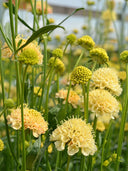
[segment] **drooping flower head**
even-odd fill
[[[107,116],[107,115],[111,117],[109,118],[113,118],[111,119],[118,117],[119,109],[119,104],[117,100],[106,90],[96,89],[97,90],[93,90],[89,92],[89,110],[97,116],[97,117],[105,115]]]
[[[29,129],[32,130],[33,134],[34,137],[38,137],[40,134],[44,134],[46,132],[48,128],[48,124],[44,119],[41,114],[41,113],[33,109],[29,109],[28,107],[24,107],[23,111],[24,117],[24,127],[25,129]],[[22,127],[21,118],[21,109],[19,108],[15,109],[10,113],[12,114],[7,116],[8,124],[12,124],[11,125],[12,128],[17,130],[21,128]]]
[[[72,105],[75,109],[78,105],[80,100],[80,96],[75,92],[76,91],[70,90],[68,99],[68,103],[72,104]],[[56,93],[56,98],[59,98],[64,100],[64,104],[65,104],[67,96],[68,90],[66,90],[60,89],[62,90],[58,90],[60,91]]]
[[[63,122],[62,125],[58,126],[52,133],[50,137],[50,141],[54,141],[55,143],[55,145],[58,151],[62,151],[64,150],[66,145],[68,146],[68,150],[67,154],[71,156],[75,154],[81,149],[81,153],[85,156],[92,155],[96,152],[97,148],[94,141],[92,132],[92,128],[90,124],[85,124],[87,123],[83,120],[79,118],[73,118]]]
[[[97,62],[99,64],[103,64],[108,62],[109,60],[109,58],[106,51],[104,49],[100,48],[94,48],[90,50],[90,56],[92,60]]]
[[[55,71],[56,72],[63,73],[65,69],[64,63],[58,58],[57,57],[55,61],[55,57],[51,57],[48,62],[49,67],[52,67],[54,64]],[[54,62],[55,62],[56,63],[54,63]]]
[[[72,71],[71,76],[71,81],[75,84],[86,84],[89,80],[90,78],[91,80],[92,73],[89,69],[83,66],[79,66],[77,67]]]
[[[88,50],[91,50],[95,45],[95,43],[91,37],[87,35],[86,35],[84,36],[83,36],[77,40],[77,43],[84,48]]]
[[[0,138],[0,151],[3,151],[4,147],[4,144],[2,140]]]
[[[66,37],[66,38],[68,42],[68,43],[72,45],[76,40],[76,35],[75,34],[71,34]]]
[[[120,60],[125,63],[128,63],[128,50],[123,51],[120,55]]]
[[[62,58],[63,56],[63,50],[59,48],[55,49],[52,51],[53,58],[54,57]]]
[[[114,69],[110,68],[101,68],[97,69],[97,70],[93,72],[91,80],[93,80],[90,83],[90,87],[93,88],[106,89],[112,93],[114,95],[119,96],[121,94],[122,90],[121,86],[120,85],[117,73]]]

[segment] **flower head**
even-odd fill
[[[41,54],[40,49],[40,48],[37,44],[37,42],[31,42],[31,43],[27,45],[19,55],[18,58],[19,61],[23,63],[28,65],[29,63],[29,65],[42,64],[43,55]]]
[[[55,72],[63,73],[65,69],[64,63],[58,58],[57,57],[55,61],[55,57],[51,57],[48,62],[50,68],[53,64],[54,64]],[[56,63],[54,63],[54,62],[55,62]]]
[[[72,71],[71,76],[71,82],[72,80],[74,84],[86,84],[89,80],[90,78],[91,80],[92,73],[89,69],[83,66],[79,66],[77,67]]]
[[[69,146],[68,147],[68,155],[72,156],[73,155],[79,151],[79,147],[81,150],[82,154],[86,156],[91,155],[92,155],[96,152],[97,148],[94,141],[92,132],[92,128],[90,124],[85,124],[87,123],[83,120],[78,118],[73,118],[63,122],[62,125],[58,126],[52,133],[50,137],[50,141],[55,141],[55,145],[58,151],[61,151],[65,149],[65,145]]]
[[[117,100],[106,90],[96,89],[97,90],[93,90],[89,92],[89,110],[97,116],[97,117],[105,115],[108,116],[113,119],[114,118],[118,117],[119,109],[119,104]]]
[[[55,57],[62,58],[63,56],[63,50],[59,48],[56,48],[58,49],[54,49],[52,52],[52,55]]]
[[[91,37],[87,35],[86,35],[82,37],[77,40],[78,44],[84,48],[88,50],[91,50],[95,45],[95,43]]]
[[[75,91],[71,90],[70,91],[68,99],[68,103],[72,104],[72,105],[75,109],[79,103],[80,99],[80,97]],[[68,90],[62,90],[64,89],[60,90],[58,91],[60,92],[56,93],[56,98],[64,99],[64,104],[66,101]]]
[[[91,80],[93,81],[91,82],[90,83],[90,87],[93,88],[106,89],[112,93],[114,95],[119,96],[121,94],[122,90],[121,86],[120,86],[118,77],[117,73],[114,69],[110,68],[101,68],[97,69],[97,70],[93,72]]]
[[[24,127],[25,129],[29,129],[33,131],[33,135],[34,137],[38,137],[40,134],[44,134],[47,130],[48,129],[48,125],[47,123],[42,116],[41,113],[33,109],[30,109],[26,107],[25,106],[23,110],[24,116]],[[19,108],[15,109],[10,113],[12,114],[7,116],[8,124],[11,124],[12,128],[17,130],[20,129],[22,125],[21,120],[21,109]]]
[[[128,50],[123,51],[120,55],[120,60],[125,63],[128,63]]]
[[[75,34],[71,34],[66,37],[66,38],[68,41],[68,43],[72,45],[76,40],[76,35]]]
[[[87,5],[90,6],[91,6],[95,4],[95,1],[89,0],[87,0]]]
[[[108,62],[109,58],[106,51],[104,49],[100,48],[94,48],[90,50],[90,56],[93,61],[95,61],[100,64],[104,64],[104,63]]]
[[[4,144],[2,140],[0,138],[0,151],[3,151],[4,147]]]

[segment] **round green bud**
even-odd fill
[[[9,108],[13,108],[15,105],[13,100],[9,98],[10,99],[5,99],[5,103],[4,101],[5,107]]]
[[[71,81],[75,84],[85,84],[91,79],[92,73],[89,69],[83,66],[79,66],[77,67],[72,71],[71,76]]]
[[[120,60],[125,63],[128,63],[128,50],[123,51],[120,55]]]

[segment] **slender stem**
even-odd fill
[[[59,71],[57,74],[57,93],[59,90]]]
[[[80,167],[80,171],[84,171],[85,159],[85,155],[84,157],[81,153],[81,158]]]
[[[67,42],[67,44],[65,46],[63,53],[64,56],[66,51],[66,50],[69,44],[69,42]]]
[[[13,157],[13,158],[17,165],[18,165],[18,162],[16,157],[14,153],[12,148],[10,139],[8,126],[6,117],[7,111],[4,111],[4,118],[6,131],[7,137],[9,148]],[[4,101],[5,103],[5,98],[4,83],[4,79],[3,68],[1,58],[1,46],[0,49],[0,66],[1,80],[2,93],[3,105],[4,109],[5,108]]]
[[[121,122],[120,128],[118,141],[117,156],[116,168],[114,169],[117,171],[119,170],[119,166],[122,149],[122,145],[124,136],[124,128],[126,120],[127,112],[128,106],[127,108],[128,102],[128,64],[126,64],[126,91],[125,96],[124,105],[122,113]]]
[[[85,117],[87,123],[88,118],[87,113],[85,112],[87,112],[86,108],[87,104],[87,101],[85,93],[85,85],[82,85],[83,94],[84,100],[84,119]]]
[[[77,67],[85,51],[86,50],[83,50],[80,55],[74,67],[74,68]]]
[[[112,123],[112,119],[109,124],[108,128],[105,135],[102,147],[102,151],[101,160],[101,166],[100,171],[103,171],[103,167],[104,155],[105,146],[107,141],[107,138],[110,132],[110,130]]]
[[[41,1],[42,13],[42,18],[43,26],[45,26],[45,21],[44,18],[45,20],[44,13],[44,3],[43,5],[44,1],[42,0]]]
[[[15,0],[15,38],[17,35],[18,29],[17,31],[18,27],[18,0]]]
[[[34,101],[34,67],[32,67],[32,86],[31,99],[31,107],[33,107]]]
[[[22,153],[22,170],[25,171],[26,171],[26,158],[25,143],[25,138],[24,123],[24,113],[23,109],[24,99],[24,83],[26,75],[26,73],[28,65],[26,65],[23,76],[22,86],[21,101],[21,114],[22,128],[22,144],[23,148]]]
[[[14,53],[16,50],[15,37],[14,30],[13,17],[13,13],[12,4],[12,0],[9,0],[9,13],[10,19],[11,31],[13,44]]]
[[[39,29],[39,25],[38,20],[36,15],[36,11],[34,9],[32,0],[30,0],[32,9],[32,11],[34,15],[34,19],[37,25],[38,30]]]
[[[60,151],[57,151],[57,155],[56,162],[55,171],[57,171],[59,163],[60,153]]]
[[[47,66],[47,37],[48,36],[44,35],[44,55],[43,64],[43,68],[42,68],[44,72],[43,81],[45,83],[46,78]],[[39,110],[41,109],[42,99],[43,101],[43,96],[45,85],[46,84],[43,84],[42,87],[42,94],[40,99]]]
[[[87,119],[86,117],[86,122],[88,122],[89,117],[88,113],[88,109],[89,97],[89,92],[90,80],[89,80],[87,84],[87,94],[86,107],[86,113]]]
[[[9,66],[10,69],[8,70],[10,71],[9,78],[9,85],[8,94],[8,98],[10,95],[11,86],[12,76],[12,61],[10,61]]]
[[[46,97],[45,108],[46,119],[48,122],[48,104],[49,96],[49,92],[50,88],[53,75],[54,72],[53,71],[52,69],[49,77],[49,81],[48,84]]]
[[[67,164],[66,171],[69,171],[70,157],[69,154],[68,157]]]

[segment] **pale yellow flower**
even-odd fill
[[[73,118],[63,122],[62,125],[58,126],[52,133],[50,136],[50,141],[54,141],[55,143],[55,145],[58,151],[60,151],[64,150],[66,145],[68,146],[68,155],[72,156],[73,155],[79,151],[79,149],[81,149],[81,153],[86,156],[90,155],[94,155],[95,151],[96,153],[97,148],[94,141],[92,132],[92,128],[90,124],[85,124],[87,123],[83,120],[79,118]]]
[[[48,129],[48,125],[47,123],[42,116],[41,113],[33,109],[29,109],[29,108],[25,106],[23,110],[24,116],[24,127],[25,129],[29,129],[33,131],[33,135],[34,137],[38,137],[40,134],[44,134],[47,130]],[[12,128],[17,130],[21,128],[22,127],[21,118],[21,109],[19,108],[12,110],[11,115],[9,115],[7,116],[8,124],[12,124],[11,125]]]
[[[112,93],[114,95],[119,96],[121,94],[122,90],[122,89],[120,85],[117,73],[118,72],[111,68],[101,68],[97,69],[97,70],[93,72],[91,80],[93,80],[90,83],[90,87],[93,88],[106,89]]]
[[[97,117],[106,115],[107,117],[107,115],[111,118],[113,119],[117,117],[118,117],[119,109],[119,104],[115,97],[113,97],[107,90],[95,89],[97,90],[93,90],[89,92],[89,110],[97,116]]]

